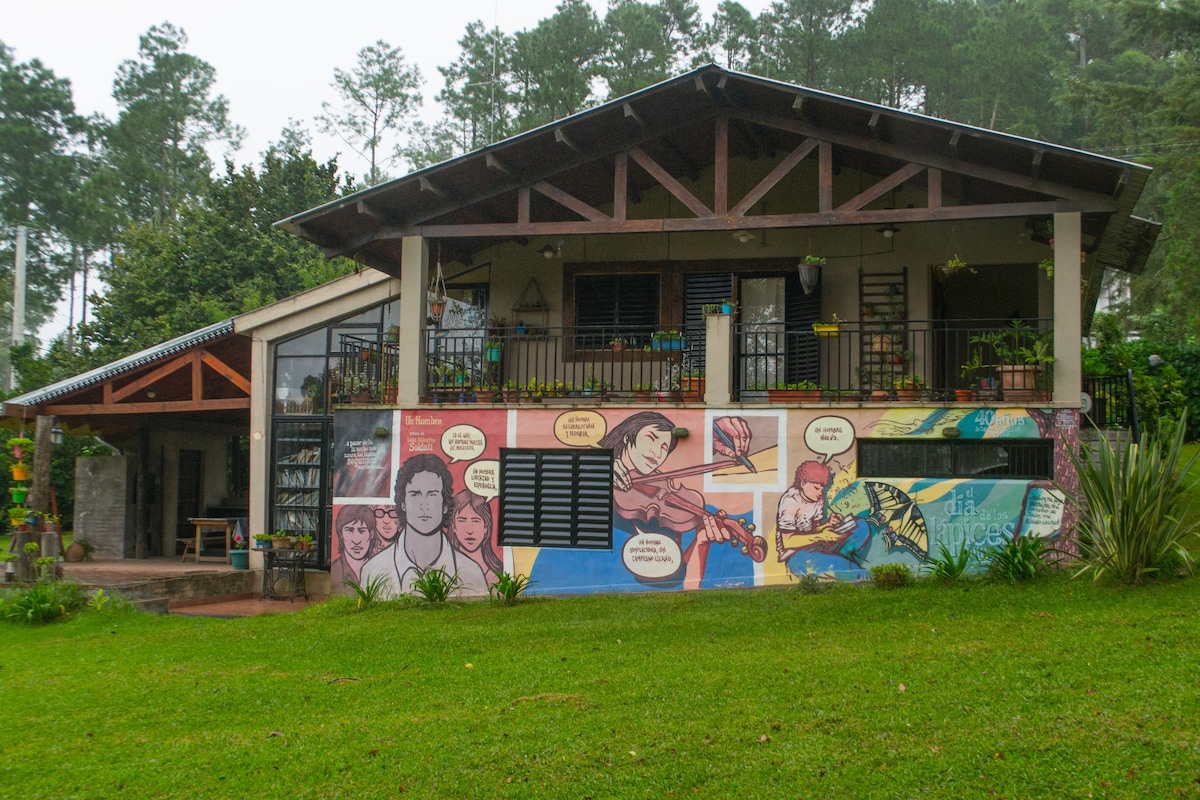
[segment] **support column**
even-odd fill
[[[1081,261],[1081,216],[1079,212],[1054,213],[1054,277],[1053,286],[1054,308],[1054,401],[1079,406],[1081,389]]]
[[[705,317],[706,333],[706,351],[705,356],[706,378],[704,399],[706,406],[725,406],[731,402],[732,393],[733,339],[731,315],[711,314]]]
[[[398,341],[398,403],[402,406],[411,406],[417,404],[426,384],[426,340],[427,290],[429,278],[428,247],[425,238],[418,236],[402,238],[401,268],[400,327]]]
[[[272,350],[267,341],[256,334],[251,341],[251,393],[249,454],[250,474],[249,499],[249,536],[273,530],[271,521],[267,519],[271,477],[273,470],[269,460],[270,442],[268,438],[275,399],[274,394],[272,362]],[[257,570],[262,568],[262,553],[252,549],[250,557],[250,568]]]

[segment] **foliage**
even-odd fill
[[[417,576],[413,581],[413,589],[416,595],[428,603],[444,603],[456,592],[461,588],[462,582],[457,573],[448,573],[444,567],[417,569]]]
[[[323,132],[335,134],[369,163],[364,180],[369,187],[388,179],[384,169],[390,159],[382,159],[381,152],[385,138],[394,136],[404,129],[406,120],[422,102],[419,90],[422,80],[419,68],[407,64],[401,50],[380,39],[358,52],[355,66],[349,71],[335,69],[333,87],[339,96],[339,105],[322,102],[322,113],[318,118]]]
[[[1141,583],[1147,578],[1179,568],[1190,571],[1192,559],[1187,547],[1188,540],[1196,537],[1200,525],[1189,511],[1189,491],[1196,457],[1180,462],[1186,425],[1180,424],[1170,439],[1151,435],[1145,436],[1140,444],[1130,444],[1117,452],[1106,439],[1101,439],[1094,459],[1075,459],[1079,479],[1082,510],[1078,526],[1080,556],[1083,564],[1076,575],[1091,574],[1095,580],[1108,575],[1127,583]]]
[[[970,546],[963,546],[956,552],[951,552],[944,543],[940,543],[937,555],[930,555],[926,557],[925,564],[928,570],[927,575],[933,579],[950,582],[962,580],[970,576],[969,568],[974,554],[974,548]]]
[[[70,582],[41,581],[31,586],[16,590],[3,603],[0,610],[5,618],[11,621],[32,624],[40,624],[60,619],[83,607],[85,600],[83,592],[78,585]]]
[[[356,598],[356,609],[360,610],[369,605],[385,597],[388,590],[388,579],[386,575],[379,574],[370,577],[361,584],[348,577],[343,580],[343,584],[351,588]]]
[[[489,587],[489,594],[495,599],[507,604],[514,604],[521,594],[533,583],[528,576],[519,574],[515,575],[501,571],[496,573],[497,582]]]
[[[885,589],[901,588],[915,583],[915,578],[909,565],[897,563],[886,563],[873,566],[870,570],[871,577],[875,586]]]
[[[822,594],[833,590],[837,585],[837,581],[825,579],[814,573],[805,573],[798,578],[797,584],[797,588],[800,593],[808,595],[815,594]]]
[[[989,580],[1014,584],[1020,582],[1032,581],[1046,574],[1049,559],[1055,554],[1047,539],[1033,536],[1013,536],[1012,538],[985,551],[983,557],[987,563],[986,576]]]
[[[110,604],[112,599],[110,595],[105,594],[103,587],[96,589],[92,594],[87,597],[86,605],[91,610],[98,612],[104,612]]]

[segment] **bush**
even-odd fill
[[[971,561],[974,555],[974,547],[964,546],[956,553],[951,553],[945,544],[939,544],[939,552],[937,556],[928,556],[925,560],[930,578],[948,582],[962,580],[970,577],[968,570]]]
[[[489,593],[494,599],[509,604],[515,603],[518,598],[533,582],[526,575],[512,575],[502,571],[497,573],[497,582],[489,588]]]
[[[1018,582],[1031,581],[1045,574],[1048,569],[1048,560],[1055,552],[1047,540],[1042,538],[1029,536],[1014,536],[1012,539],[987,551],[985,555],[988,564],[986,572],[987,578],[994,581],[1003,581],[1014,584]]]
[[[870,569],[872,580],[877,587],[888,589],[899,588],[913,584],[915,580],[912,570],[907,565],[895,563],[888,563],[874,566]]]
[[[66,582],[42,582],[24,589],[19,589],[4,601],[0,608],[5,618],[13,621],[34,624],[46,623],[63,617],[82,608],[85,602],[85,596],[77,584]]]
[[[416,594],[428,603],[442,603],[447,601],[453,593],[461,588],[462,583],[457,574],[450,574],[442,567],[431,569],[417,570],[417,576],[413,582],[413,589]]]
[[[356,599],[356,609],[360,610],[365,606],[369,605],[384,597],[388,589],[388,577],[381,573],[367,579],[365,583],[361,584],[348,577],[343,580],[343,584],[352,589]]]
[[[1099,443],[1096,462],[1073,459],[1079,476],[1081,517],[1078,524],[1079,551],[1083,566],[1075,575],[1092,574],[1095,580],[1107,574],[1123,582],[1139,583],[1156,573],[1190,571],[1192,558],[1184,542],[1199,529],[1187,513],[1189,474],[1197,460],[1195,456],[1184,465],[1179,464],[1187,426],[1186,415],[1178,424],[1164,451],[1162,443],[1166,437],[1144,436],[1141,445],[1131,443],[1118,453],[1106,439]]]
[[[801,594],[819,594],[828,592],[834,589],[837,581],[824,579],[814,573],[806,573],[798,578],[798,589]]]

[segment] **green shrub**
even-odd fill
[[[895,563],[888,563],[874,566],[870,569],[872,580],[877,587],[888,589],[899,588],[913,584],[916,581],[912,571],[907,565]]]
[[[837,581],[824,579],[815,573],[806,573],[798,578],[798,589],[801,594],[819,594],[828,592],[834,589]]]
[[[1190,571],[1191,557],[1185,542],[1197,532],[1198,527],[1187,512],[1189,475],[1196,461],[1194,457],[1181,466],[1180,461],[1187,425],[1185,415],[1163,449],[1163,437],[1145,435],[1141,444],[1130,444],[1118,452],[1104,439],[1098,445],[1096,462],[1074,459],[1079,478],[1082,511],[1078,526],[1079,551],[1083,565],[1075,575],[1091,574],[1095,580],[1107,574],[1123,582],[1139,583],[1156,573]]]
[[[971,577],[969,567],[975,552],[973,547],[964,546],[955,553],[951,553],[945,544],[939,544],[939,551],[937,556],[929,555],[925,560],[925,564],[928,569],[928,577],[947,582],[962,580]]]
[[[509,604],[515,603],[518,598],[533,582],[526,575],[512,575],[502,571],[497,573],[497,582],[489,588],[489,593],[494,599]]]
[[[417,570],[417,576],[413,582],[413,591],[427,603],[442,603],[447,601],[453,593],[460,589],[462,584],[461,580],[456,573],[450,574],[442,567]]]
[[[369,605],[384,597],[388,586],[388,576],[381,574],[377,574],[367,579],[365,583],[361,584],[348,577],[343,580],[343,584],[351,588],[356,598],[356,609],[360,610],[365,606]]]
[[[63,617],[83,607],[85,600],[84,594],[77,584],[66,582],[41,582],[24,589],[17,590],[3,603],[3,611],[5,618],[13,621],[34,624],[49,622]]]
[[[1046,539],[1032,536],[1014,536],[1013,538],[986,551],[985,556],[987,563],[986,575],[989,580],[1013,583],[1035,580],[1045,574],[1049,567],[1048,560],[1056,553]]]

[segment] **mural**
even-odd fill
[[[376,473],[363,477],[361,459],[342,459],[337,468],[355,473],[336,477],[332,556],[334,585],[384,576],[391,593],[410,592],[418,570],[441,567],[460,576],[463,596],[485,594],[500,571],[528,575],[537,594],[677,590],[785,583],[809,574],[824,580],[860,579],[877,563],[903,563],[918,570],[931,551],[991,547],[1017,535],[1055,538],[1070,520],[1060,491],[1052,481],[1023,481],[989,477],[962,479],[857,477],[856,441],[860,438],[1054,439],[1056,476],[1065,481],[1078,424],[1076,414],[1028,409],[935,408],[857,409],[822,414],[801,408],[731,411],[667,407],[660,409],[607,407],[595,408],[399,410],[382,425],[395,431],[387,466],[373,458],[370,468],[392,474],[385,493]],[[500,448],[609,448],[614,456],[612,548],[500,547]],[[337,432],[351,441],[370,425],[378,428],[377,412],[338,411]]]

